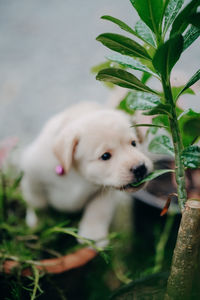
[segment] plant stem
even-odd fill
[[[179,205],[182,211],[184,210],[185,204],[187,200],[187,196],[185,180],[185,172],[183,163],[181,158],[181,154],[183,150],[183,146],[180,131],[176,113],[176,107],[173,98],[169,79],[166,80],[166,79],[162,77],[162,84],[165,98],[167,105],[168,103],[171,107],[171,116],[169,116],[169,120],[172,137],[173,145],[174,145],[175,159],[175,174],[177,186],[178,199]]]
[[[175,214],[169,214],[167,217],[165,225],[163,230],[159,241],[156,247],[155,264],[154,268],[153,269],[153,273],[157,273],[161,271],[162,269],[164,259],[165,249],[167,242],[169,238],[170,233],[174,222],[174,218]]]
[[[200,225],[200,201],[196,200],[188,200],[186,204],[186,208],[183,213],[181,223],[179,229],[177,241],[173,256],[171,272],[168,280],[167,291],[165,296],[165,300],[186,299],[198,299],[191,296],[194,286],[194,279],[198,277],[199,275],[198,271],[199,267],[199,260],[200,238],[200,233],[199,229]]]
[[[1,181],[1,186],[0,203],[0,223],[1,223],[5,222],[6,218],[6,199],[7,201],[6,192],[6,182],[4,174],[1,172],[0,171]]]
[[[31,296],[31,300],[34,300],[36,298],[36,294],[39,287],[39,270],[34,266],[32,266],[33,271],[34,275],[34,284],[33,291]]]

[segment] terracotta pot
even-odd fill
[[[42,272],[42,271],[46,273],[56,274],[71,270],[82,266],[86,264],[91,260],[97,255],[96,251],[90,248],[83,248],[71,254],[56,258],[45,259],[37,262],[35,262],[35,267]],[[8,274],[12,273],[12,269],[18,266],[19,266],[19,262],[18,262],[11,260],[6,260],[3,265],[3,271]],[[27,268],[22,271],[22,275],[24,276],[28,276],[32,274],[32,272],[31,268]]]

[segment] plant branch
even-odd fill
[[[187,196],[185,180],[185,173],[184,166],[182,161],[181,156],[183,150],[183,146],[180,131],[176,113],[176,107],[174,102],[173,99],[169,78],[166,81],[162,76],[162,84],[166,103],[170,105],[171,107],[171,118],[169,115],[169,121],[174,148],[175,158],[175,171],[177,187],[178,199],[179,205],[182,211],[184,210],[184,207],[187,200]]]
[[[163,231],[162,231],[160,239],[156,247],[155,264],[154,268],[153,269],[153,273],[157,273],[161,271],[164,259],[164,257],[166,245],[168,241],[171,230],[174,222],[174,218],[175,214],[172,214],[172,213],[168,215],[167,218]]]

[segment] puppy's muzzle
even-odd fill
[[[134,175],[134,182],[132,183],[137,183],[139,182],[146,177],[148,171],[146,166],[144,165],[146,164],[141,164],[137,166],[130,169],[132,170],[130,170]]]

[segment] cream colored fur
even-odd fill
[[[24,172],[24,177],[22,181],[22,190],[29,207],[27,214],[27,222],[30,226],[34,226],[37,220],[34,210],[36,208],[43,208],[50,205],[61,211],[74,212],[84,209],[84,213],[79,226],[79,234],[84,237],[92,239],[96,241],[98,245],[105,246],[109,227],[118,200],[127,197],[127,193],[121,191],[124,186],[134,181],[134,175],[130,170],[135,167],[144,163],[150,173],[152,167],[152,163],[141,151],[138,146],[133,148],[131,141],[137,139],[127,115],[120,111],[109,109],[105,109],[98,104],[90,103],[81,103],[70,108],[52,118],[46,125],[36,140],[29,146],[25,150],[22,156],[22,168]],[[65,170],[65,174],[59,177],[55,171],[56,165],[62,165]],[[111,153],[112,157],[108,160],[102,160],[101,157],[105,152]],[[127,192],[134,192],[135,188],[128,188]]]

